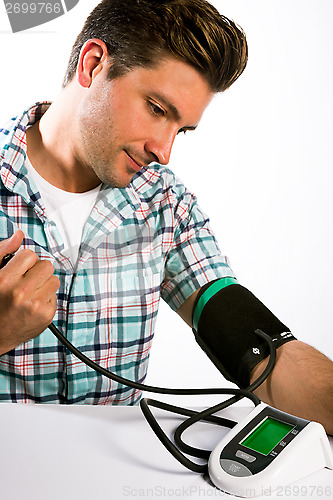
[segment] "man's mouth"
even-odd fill
[[[140,163],[133,158],[132,157],[126,150],[124,150],[127,156],[128,162],[133,170],[136,172],[138,172],[143,168],[145,167],[145,164]]]

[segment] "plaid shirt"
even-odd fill
[[[23,248],[30,248],[42,259],[50,260],[61,283],[57,296],[58,305],[54,323],[82,352],[104,367],[126,378],[141,382],[145,379],[158,309],[160,296],[175,310],[195,291],[208,282],[217,278],[233,275],[226,258],[221,255],[207,219],[198,207],[196,199],[175,177],[171,171],[154,163],[137,174],[127,188],[121,189],[103,185],[94,207],[84,228],[76,269],[63,254],[63,243],[56,226],[47,218],[41,197],[35,185],[28,178],[25,166],[26,152],[26,128],[36,122],[48,108],[49,103],[37,103],[0,131],[1,202],[0,223],[0,240],[10,237],[19,227],[24,233]],[[41,335],[21,345],[0,357],[0,401],[72,404],[136,404],[140,397],[140,391],[120,385],[98,374],[69,353],[47,328]]]

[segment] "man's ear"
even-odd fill
[[[83,46],[80,53],[77,69],[76,73],[78,82],[82,87],[89,88],[95,76],[101,71],[106,60],[108,56],[108,52],[107,48],[105,44],[102,40],[98,39],[89,39]]]

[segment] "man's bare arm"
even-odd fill
[[[333,435],[333,362],[313,347],[300,341],[294,340],[281,346],[277,351],[277,357],[276,364],[270,376],[255,392],[260,399],[270,405],[292,414],[311,420],[318,421],[323,425],[328,433]],[[184,303],[177,312],[188,325],[192,327],[192,313],[194,302],[199,291],[195,291]],[[267,360],[263,360],[256,366],[251,375],[251,382],[256,380],[267,364]]]
[[[311,420],[319,422],[324,426],[327,433],[333,435],[333,362],[323,354],[311,346],[300,341],[294,340],[285,344],[278,349],[276,364],[271,374],[255,393],[261,400],[270,405],[292,414]],[[256,366],[251,375],[251,382],[255,380],[265,368],[268,360],[264,360]]]
[[[192,316],[194,304],[197,296],[200,290],[198,290],[192,294],[182,305],[177,311],[177,313],[192,329]]]

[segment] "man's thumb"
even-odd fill
[[[20,247],[22,243],[24,237],[24,233],[20,230],[17,230],[11,237],[0,242],[0,257],[1,259],[6,255],[16,252]]]

